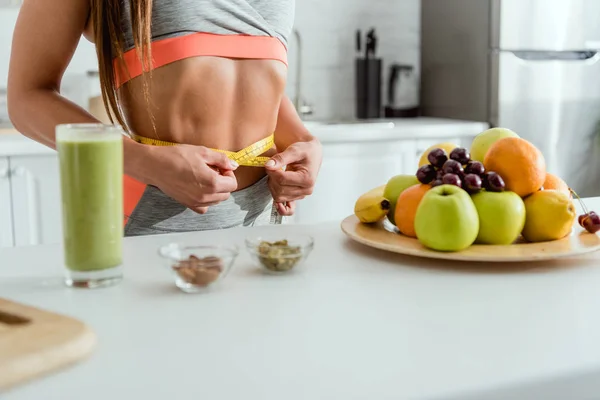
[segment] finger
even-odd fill
[[[227,171],[222,174],[215,173],[216,176],[213,177],[213,180],[210,185],[211,190],[215,193],[226,193],[228,194],[235,191],[237,188],[237,180],[235,176],[232,171]]]
[[[269,170],[276,170],[284,167],[289,164],[296,163],[304,160],[305,156],[303,151],[299,150],[297,146],[289,146],[285,151],[276,154],[265,164],[265,168]]]
[[[229,159],[225,154],[206,148],[203,149],[202,156],[204,161],[207,165],[216,167],[224,171],[229,170],[235,170],[239,165],[234,161]]]
[[[191,210],[199,214],[204,214],[208,211],[208,207],[189,207]]]
[[[282,186],[286,186],[307,187],[312,187],[314,183],[312,181],[306,172],[302,171],[289,171],[275,170],[273,171],[269,171],[267,172],[270,178],[274,179],[276,182]]]
[[[284,203],[278,203],[280,202],[276,203],[276,207],[279,214],[283,216],[292,216],[295,210],[295,204],[294,202]]]
[[[290,216],[294,214],[295,213],[296,205],[296,201],[289,201],[287,202],[286,202],[288,207],[289,213],[290,211]]]
[[[208,208],[216,205],[228,199],[231,196],[228,194],[213,194],[208,196],[204,196],[202,200],[198,205],[190,207],[189,208],[196,212],[200,214],[205,214],[208,210]]]
[[[226,171],[222,171],[221,174],[222,175],[232,177],[236,178],[235,177],[235,175],[233,171],[231,170],[224,170]]]
[[[287,216],[287,209],[285,203],[282,203],[278,202],[277,204],[276,202],[276,207],[279,214],[283,216]]]
[[[289,212],[289,211],[293,211],[295,208],[296,201],[290,201],[288,202],[281,202],[282,206]]]
[[[295,201],[302,200],[307,196],[303,195],[295,195],[291,196],[284,195],[280,196],[277,196],[273,198],[276,202],[280,202],[282,203]]]
[[[281,184],[275,180],[269,179],[268,184],[269,188],[274,198],[281,196],[288,196],[292,197],[297,196],[306,196],[312,194],[312,187],[286,186]],[[282,200],[280,201],[292,200],[296,200],[293,198]]]

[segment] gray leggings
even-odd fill
[[[273,200],[268,187],[268,177],[264,176],[261,180],[246,188],[232,193],[229,199],[209,208],[207,213],[199,214],[187,208],[166,195],[155,187],[147,186],[140,200],[128,220],[125,227],[125,236],[135,236],[179,232],[223,229],[241,226],[251,226],[281,223],[281,218],[273,208]]]

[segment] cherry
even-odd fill
[[[427,158],[430,164],[437,168],[441,168],[448,159],[448,156],[445,150],[438,148],[432,149],[429,153]]]
[[[485,189],[491,192],[500,192],[504,191],[505,187],[505,183],[500,175],[494,172],[489,172],[484,176],[483,182]]]
[[[454,149],[453,149],[450,154],[449,158],[458,162],[462,165],[466,165],[470,160],[470,154],[466,148],[459,147]]]
[[[463,172],[463,168],[461,164],[458,161],[454,160],[447,160],[443,165],[442,169],[445,174],[450,174],[461,175]]]
[[[454,185],[460,187],[461,187],[461,180],[459,176],[455,174],[445,174],[442,180],[444,184]]]
[[[463,182],[463,189],[465,189],[468,193],[473,194],[479,192],[482,188],[482,181],[480,177],[478,175],[474,174],[467,174],[464,179]]]
[[[578,221],[579,225],[586,229],[590,233],[594,234],[600,230],[600,216],[594,211],[588,211],[584,203],[575,191],[569,188],[570,191],[574,197],[578,199],[584,212],[584,214],[578,216]]]
[[[471,161],[466,165],[465,169],[465,173],[468,174],[473,174],[481,176],[485,171],[485,169],[482,163],[478,161]]]
[[[595,233],[599,231],[600,229],[600,216],[594,212],[586,214],[582,220],[582,225],[587,231],[591,233]]]
[[[424,165],[417,170],[416,176],[419,181],[424,184],[427,184],[431,182],[436,179],[437,173],[436,168],[431,165]]]

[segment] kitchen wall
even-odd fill
[[[94,46],[86,40],[82,39],[65,74],[62,84],[62,89],[65,95],[77,103],[85,106],[87,103],[88,84],[86,78],[86,70],[97,70],[97,64]],[[8,77],[9,64],[11,48],[12,35],[18,14],[18,8],[0,8],[0,88],[5,88]]]
[[[321,119],[346,119],[354,117],[354,83],[355,33],[357,27],[361,29],[364,37],[369,27],[375,27],[379,38],[378,55],[384,58],[383,75],[382,106],[385,98],[385,85],[388,75],[387,66],[392,62],[415,65],[418,71],[420,36],[420,0],[296,0],[296,26],[302,37],[303,58],[302,65],[302,91],[308,103],[313,105],[315,114],[310,118]],[[291,97],[294,93],[296,50],[296,43],[293,38],[290,44],[290,77],[287,92]],[[414,87],[406,89],[407,100],[417,95],[419,88]]]
[[[346,119],[354,117],[354,82],[355,30],[360,27],[364,36],[370,27],[375,27],[378,35],[378,55],[384,58],[382,99],[385,99],[385,84],[388,75],[387,66],[392,62],[408,63],[418,67],[419,51],[419,22],[420,0],[296,0],[296,29],[300,32],[303,44],[302,71],[302,92],[306,101],[313,106],[314,112],[311,119]],[[86,104],[88,91],[85,75],[86,70],[97,69],[94,47],[83,38],[63,80],[63,93],[82,106]],[[0,86],[4,87],[7,80],[11,41],[18,10],[14,8],[0,8],[0,75]],[[287,92],[291,97],[295,94],[296,52],[296,41],[292,36],[290,46],[290,76]],[[416,96],[416,87],[412,92]]]

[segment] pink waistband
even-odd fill
[[[154,69],[185,58],[197,56],[211,56],[246,59],[271,59],[280,61],[287,65],[287,49],[280,40],[274,37],[266,36],[232,35],[221,35],[200,32],[182,36],[154,41],[151,45],[152,57],[152,69]],[[134,48],[124,53],[124,59],[126,70],[122,69],[119,60],[113,60],[115,72],[116,87],[118,88],[128,81],[142,74],[142,65]]]

